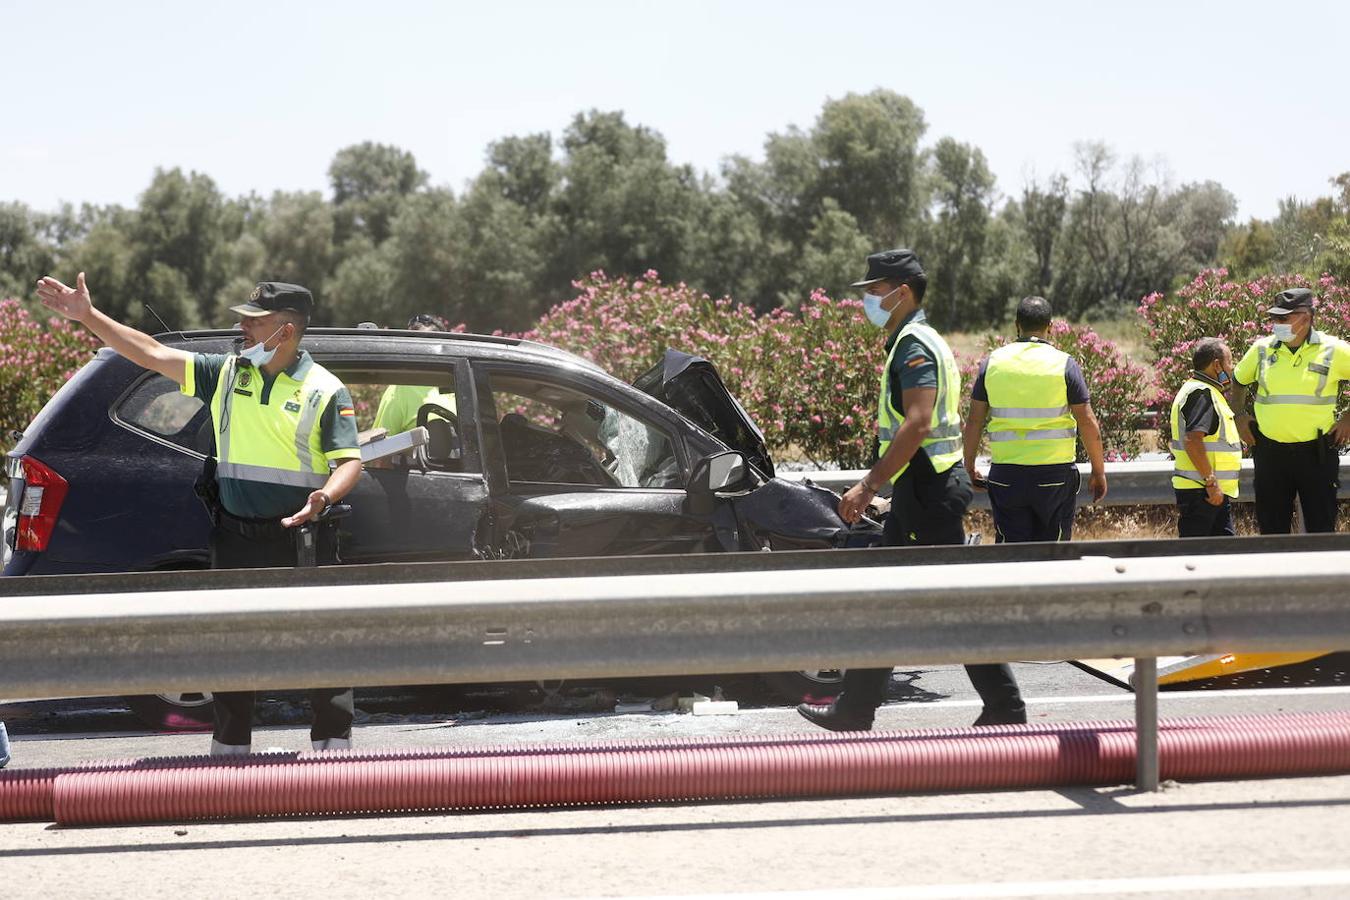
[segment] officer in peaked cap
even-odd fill
[[[892,489],[892,505],[884,526],[882,546],[964,544],[964,515],[972,497],[972,486],[963,463],[959,402],[961,391],[959,368],[947,342],[927,323],[923,305],[928,279],[915,252],[899,248],[868,255],[866,275],[852,286],[864,289],[863,306],[868,322],[887,333],[887,361],[882,370],[877,420],[878,458],[863,479],[846,492],[839,505],[839,515],[848,523],[857,523],[868,503],[889,483]],[[892,669],[848,669],[840,695],[829,705],[801,704],[797,711],[816,725],[838,731],[869,730],[876,710],[883,702]],[[970,665],[966,669],[984,704],[976,725],[1026,722],[1025,704],[1008,665]]]
[[[180,384],[183,393],[197,397],[210,407],[216,446],[213,475],[204,472],[204,487],[212,494],[213,522],[210,545],[212,568],[290,567],[298,562],[293,529],[309,521],[355,488],[362,471],[353,403],[346,387],[299,346],[313,308],[313,297],[303,286],[268,281],[256,285],[247,302],[230,308],[241,317],[242,347],[233,354],[201,354],[164,346],[150,336],[119,323],[94,307],[82,272],[72,288],[49,276],[38,281],[37,293],[44,304],[64,316],[82,323],[119,354]],[[215,725],[211,753],[229,756],[251,752],[253,692],[215,693]],[[353,692],[349,687],[310,691],[315,717],[310,736],[316,749],[349,747],[353,714]]]
[[[1259,528],[1262,534],[1290,533],[1295,497],[1299,502],[1306,532],[1332,532],[1336,527],[1339,462],[1337,448],[1350,441],[1350,412],[1337,419],[1335,412],[1343,381],[1350,378],[1350,343],[1314,329],[1314,293],[1306,288],[1296,288],[1277,293],[1274,304],[1266,310],[1273,333],[1254,342],[1234,369],[1229,405],[1239,413],[1235,422],[1244,441],[1253,447],[1255,504]],[[1247,413],[1249,393],[1255,403],[1255,420]]]

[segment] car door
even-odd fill
[[[348,496],[354,512],[344,527],[343,558],[350,563],[468,559],[477,557],[479,545],[487,538],[488,486],[482,463],[481,440],[476,427],[460,427],[460,423],[475,424],[472,375],[462,359],[377,364],[332,362],[331,367],[351,390],[366,454],[379,438],[371,434],[375,413],[386,392],[403,387],[425,388],[432,393],[428,403],[443,410],[436,418],[456,420],[445,447],[434,441],[417,454],[404,454],[366,463],[358,487]],[[415,422],[393,425],[397,429],[417,427]]]
[[[494,482],[492,555],[535,558],[692,552],[717,547],[712,518],[689,513],[685,483],[689,469],[687,453],[676,429],[645,405],[635,391],[631,397],[580,370],[496,362],[474,364],[479,419],[489,476]]]

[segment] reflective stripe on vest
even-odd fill
[[[1189,396],[1199,390],[1209,390],[1219,420],[1216,432],[1206,436],[1203,443],[1209,465],[1218,481],[1219,488],[1226,495],[1235,499],[1238,495],[1238,482],[1241,465],[1241,449],[1233,413],[1221,391],[1195,377],[1186,381],[1175,397],[1171,407],[1171,426],[1174,437],[1169,445],[1175,461],[1172,483],[1174,488],[1183,489],[1204,488],[1204,480],[1185,449],[1182,410]]]
[[[1076,423],[1070,411],[1065,375],[1070,356],[1048,344],[1038,341],[1017,341],[991,351],[985,370],[984,382],[990,408],[989,431],[991,462],[1027,465],[1053,465],[1073,462],[1075,458]]]
[[[329,475],[329,465],[321,445],[321,414],[342,383],[318,364],[311,363],[299,388],[289,398],[282,378],[291,384],[295,382],[283,373],[277,375],[268,406],[256,402],[236,403],[236,389],[245,390],[242,381],[247,380],[254,391],[261,392],[264,388],[261,372],[252,368],[240,370],[235,356],[227,359],[211,402],[211,412],[217,435],[217,477],[315,489],[324,487]]]
[[[1329,433],[1334,426],[1340,383],[1331,379],[1330,375],[1336,354],[1350,352],[1337,338],[1311,331],[1306,343],[1295,352],[1268,337],[1256,342],[1257,372],[1254,402],[1257,419],[1262,435],[1278,442],[1291,443],[1313,440],[1321,433]],[[1295,362],[1301,358],[1307,362]]]
[[[945,472],[962,459],[961,425],[959,416],[960,374],[955,358],[945,340],[928,325],[911,321],[898,334],[882,370],[878,411],[879,454],[884,456],[904,420],[903,412],[895,407],[889,381],[891,365],[896,351],[904,338],[913,336],[932,355],[937,371],[937,386],[930,431],[921,444],[936,472]],[[897,479],[908,467],[908,462],[891,480]]]

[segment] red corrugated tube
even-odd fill
[[[391,812],[847,795],[1126,783],[1134,779],[1134,728],[1128,721],[915,731],[671,739],[375,751],[267,754],[224,760],[190,757],[114,761],[64,769],[19,769],[0,772],[0,820],[38,819],[80,825]],[[1163,721],[1159,735],[1161,777],[1186,780],[1350,772],[1350,712],[1240,717],[1198,717]]]

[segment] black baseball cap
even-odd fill
[[[854,287],[865,287],[881,281],[904,281],[912,277],[926,275],[916,254],[910,249],[894,249],[875,253],[867,256],[867,272],[863,279],[850,285]]]
[[[313,300],[311,292],[305,287],[289,283],[273,282],[262,282],[257,284],[251,293],[248,303],[230,307],[232,311],[244,316],[255,317],[285,310],[294,311],[308,318],[313,310]]]
[[[1314,306],[1314,296],[1312,290],[1305,288],[1293,288],[1279,293],[1275,296],[1276,304],[1265,311],[1269,314],[1280,316],[1286,315],[1298,309],[1307,309],[1311,311]]]

